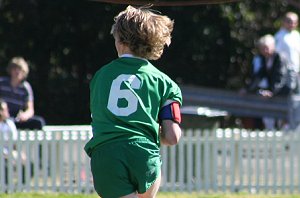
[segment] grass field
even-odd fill
[[[239,194],[210,194],[190,193],[159,193],[157,197],[158,198],[300,198],[300,194],[292,195],[259,195]],[[73,194],[65,194],[37,193],[18,193],[14,194],[0,194],[0,198],[97,198],[98,196],[94,194],[93,195]]]

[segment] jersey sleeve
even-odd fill
[[[173,81],[169,79],[169,82],[167,82],[167,88],[163,98],[162,105],[162,107],[166,105],[170,104],[170,102],[175,101],[179,103],[181,107],[182,103],[182,94],[181,90],[177,84]]]

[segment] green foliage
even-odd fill
[[[45,117],[48,124],[90,124],[89,105],[89,82],[96,70],[116,57],[113,38],[110,34],[110,29],[115,15],[127,6],[88,1],[76,0],[33,0],[29,1],[19,0],[1,0],[0,5],[0,70],[0,75],[6,75],[5,68],[10,58],[17,55],[24,56],[30,63],[31,72],[28,79],[32,84],[35,94],[36,113]],[[153,9],[158,10],[174,19],[175,25],[172,43],[160,60],[154,62],[160,69],[169,75],[179,83],[231,89],[239,88],[247,75],[251,62],[252,55],[255,51],[255,40],[260,36],[267,33],[275,33],[280,25],[280,18],[287,10],[298,11],[284,0],[265,1],[261,0],[245,0],[240,2],[215,5],[207,5],[172,7],[153,7]]]

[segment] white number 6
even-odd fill
[[[107,108],[114,114],[118,116],[127,116],[133,113],[137,110],[138,103],[138,99],[135,95],[131,90],[132,89],[121,89],[122,82],[123,83],[124,83],[128,82],[130,87],[133,89],[139,89],[141,84],[141,81],[134,75],[130,75],[122,74],[117,77],[117,78],[113,80],[110,91]],[[128,101],[126,102],[129,104],[125,107],[119,107],[118,104],[118,100],[123,98]]]

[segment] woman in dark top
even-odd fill
[[[46,124],[43,118],[39,116],[35,116],[34,107],[34,97],[31,85],[26,80],[29,72],[29,68],[27,62],[21,57],[13,57],[9,63],[7,69],[9,77],[0,77],[0,97],[4,99],[8,105],[10,115],[14,120],[17,128],[24,129],[41,129]]]

